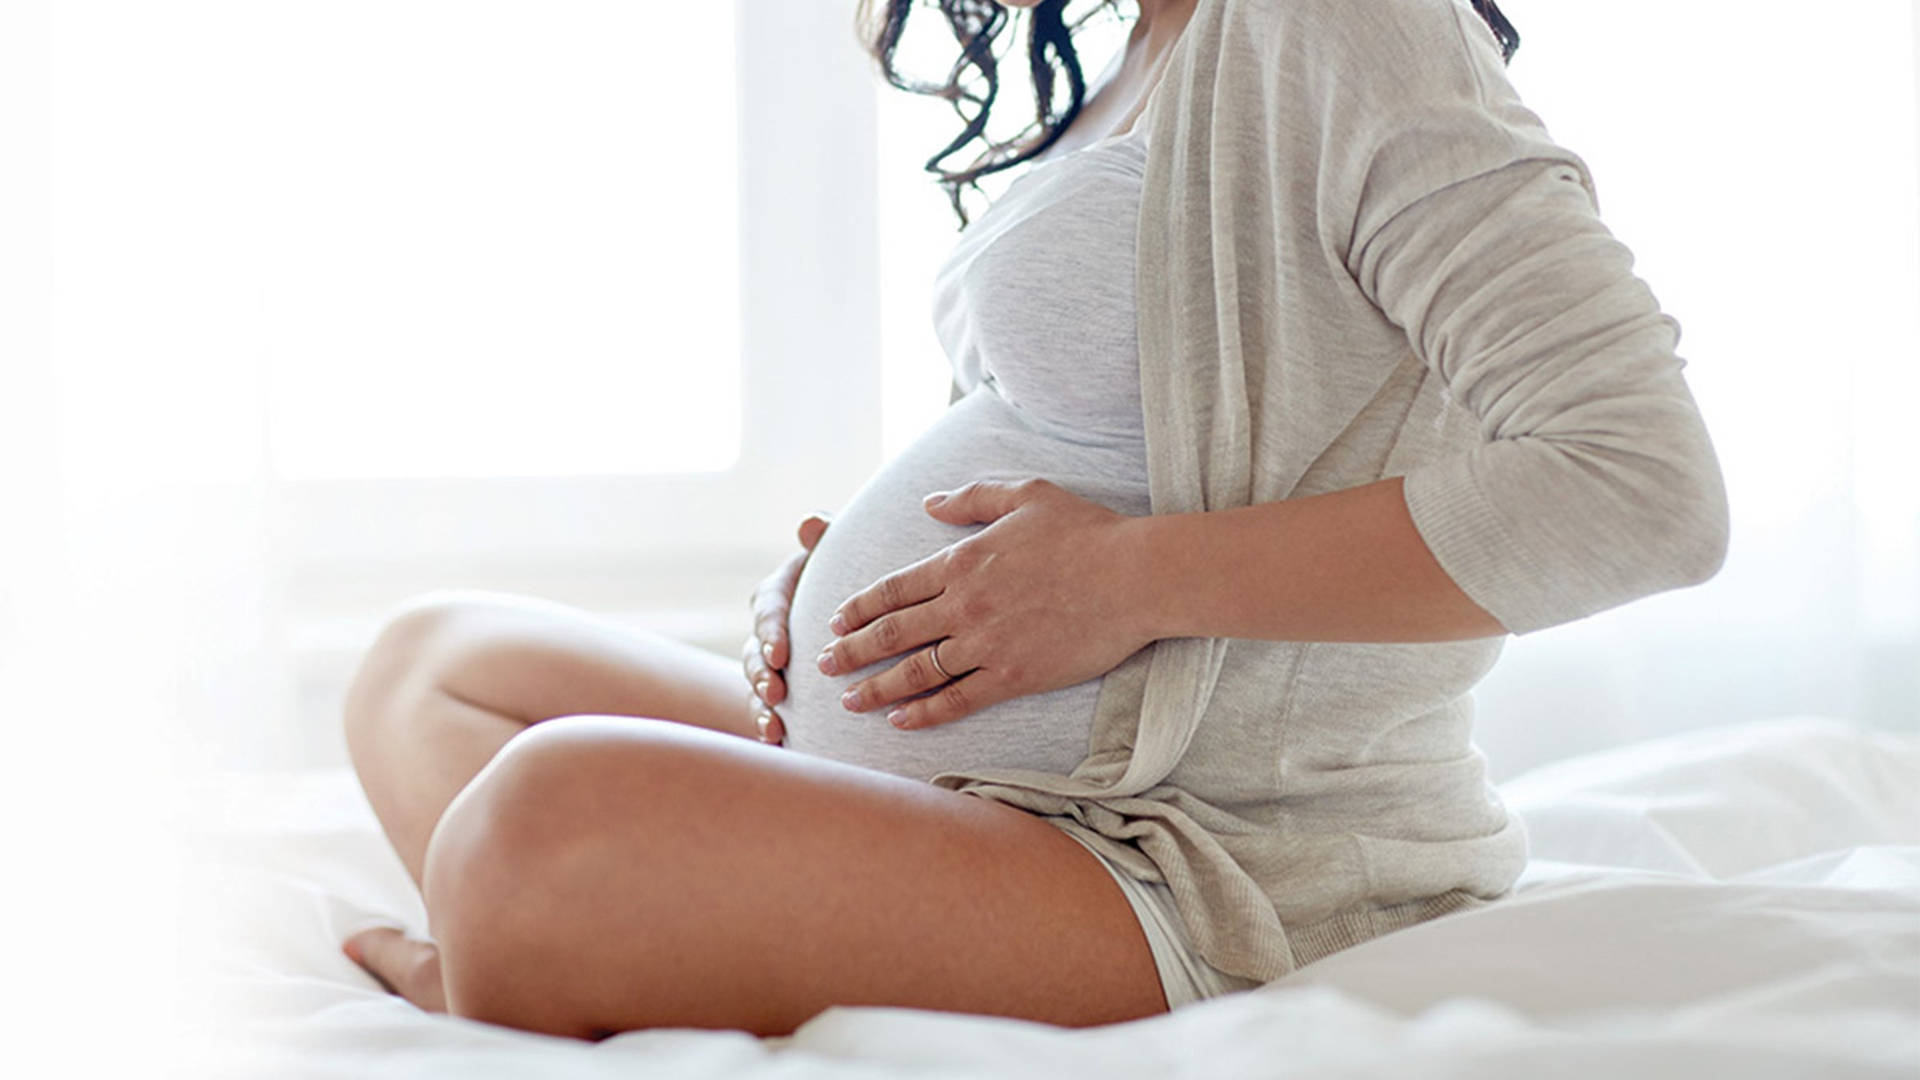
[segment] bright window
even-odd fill
[[[682,473],[725,469],[739,453],[740,402],[734,5],[725,3],[636,5],[608,0],[545,5],[405,0],[258,3],[193,0],[163,4],[76,4],[62,12],[56,80],[56,203],[67,250],[92,249],[105,258],[145,241],[171,252],[171,263],[146,291],[160,301],[219,282],[229,301],[185,364],[144,369],[129,408],[189,415],[209,396],[234,399],[225,416],[263,418],[273,473],[290,478],[510,476]],[[87,310],[73,331],[106,339],[98,355],[130,356],[152,349],[154,328],[143,318],[104,320]],[[135,199],[120,197],[130,174],[142,177]]]

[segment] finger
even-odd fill
[[[987,669],[979,669],[947,683],[927,696],[902,703],[887,713],[887,720],[901,730],[914,730],[950,723],[1005,699],[1010,696]],[[943,665],[948,661],[944,645],[941,656]]]
[[[769,667],[776,669],[784,668],[788,662],[787,621],[792,595],[808,553],[800,552],[794,554],[756,590],[754,606],[754,634],[760,641],[761,655]]]
[[[978,480],[970,482],[953,491],[930,493],[924,500],[925,508],[929,515],[946,523],[958,525],[993,522],[1038,495],[1048,482],[1038,477],[1018,480]]]
[[[831,517],[823,512],[817,512],[804,519],[798,527],[798,537],[802,546],[810,552],[816,545],[831,521]]]
[[[938,595],[943,590],[949,547],[888,575],[843,601],[829,621],[828,630],[837,635],[850,634],[890,611],[898,610]]]
[[[765,662],[757,647],[758,638],[750,635],[743,645],[743,670],[756,698],[770,705],[778,704],[784,697],[786,688],[782,673],[769,667]]]
[[[755,725],[759,741],[775,745],[783,744],[785,735],[784,726],[774,710],[764,707],[757,707],[754,716]]]
[[[829,642],[815,662],[824,675],[850,674],[879,661],[928,645],[945,636],[956,623],[946,605],[938,595],[931,600],[880,616],[861,628]]]
[[[808,554],[805,550],[791,554],[773,574],[762,580],[756,588],[752,600],[752,608],[757,616],[770,609],[783,608],[788,603]]]
[[[857,713],[883,709],[945,684],[950,679],[940,671],[941,665],[958,676],[967,670],[955,666],[960,648],[952,638],[946,638],[922,648],[917,648],[883,671],[848,688],[842,699],[842,708]],[[936,666],[933,661],[937,647],[940,665]]]

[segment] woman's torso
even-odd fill
[[[902,453],[880,468],[840,511],[805,565],[791,606],[788,699],[778,707],[791,749],[922,780],[955,767],[1012,766],[1069,774],[1085,756],[1100,679],[991,705],[948,725],[902,732],[884,721],[885,709],[850,714],[838,702],[843,690],[900,662],[897,655],[840,676],[821,675],[813,659],[831,638],[825,622],[847,596],[987,526],[953,526],[935,520],[922,509],[922,496],[979,479],[1043,478],[1125,515],[1150,513],[1134,307],[1134,238],[1145,155],[1142,124],[1131,130],[1031,166],[960,238],[935,278],[934,323],[964,396]]]

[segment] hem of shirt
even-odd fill
[[[1446,915],[1487,906],[1494,901],[1461,888],[1396,904],[1352,910],[1305,926],[1291,926],[1284,924],[1296,970],[1343,950],[1384,935]]]
[[[1279,978],[1330,955],[1381,936],[1446,915],[1484,907],[1511,894],[1511,890],[1491,898],[1458,888],[1394,904],[1359,906],[1306,925],[1280,920],[1286,946],[1284,962],[1290,966]],[[1112,873],[1124,873],[1141,882],[1166,883],[1163,875],[1138,847],[1105,836],[1066,816],[1038,815],[1088,849]],[[1192,946],[1193,958],[1228,979],[1250,979],[1253,986],[1269,981],[1221,967]],[[1149,873],[1138,873],[1128,864],[1136,858]],[[1168,973],[1156,951],[1155,962],[1164,979]],[[1182,923],[1181,928],[1191,940],[1191,930]],[[1113,851],[1114,847],[1125,850],[1125,858]]]

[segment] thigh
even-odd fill
[[[581,1035],[663,1026],[743,1029],[764,1035],[784,1034],[831,1005],[886,1005],[1012,1016],[1077,1027],[1137,1018],[1166,1010],[1152,953],[1131,906],[1106,869],[1081,845],[1037,816],[988,800],[849,765],[658,721],[574,717],[527,730],[449,808],[428,852],[425,892],[453,1010],[464,1015],[551,1033]]]
[[[739,660],[574,607],[528,596],[471,591],[439,593],[411,605],[393,624],[423,623],[422,633],[400,635],[421,638],[417,659],[452,696],[523,723],[532,723],[560,716],[594,714],[660,718],[754,738],[749,689]]]

